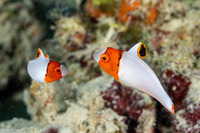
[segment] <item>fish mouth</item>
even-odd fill
[[[65,66],[64,65],[60,65],[62,77],[66,76],[68,73],[68,72]]]
[[[101,55],[106,52],[107,48],[99,50],[98,50],[93,53],[93,58],[98,62],[99,62]]]

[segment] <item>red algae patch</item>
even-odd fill
[[[164,82],[168,89],[169,94],[172,98],[173,103],[174,101],[175,109],[178,109],[183,108],[182,105],[183,107],[182,103],[187,94],[189,90],[189,85],[190,87],[191,82],[189,78],[185,76],[183,76],[180,74],[174,74],[173,71],[169,70],[163,74],[165,74],[165,76],[163,76],[163,78]]]
[[[176,132],[180,132],[195,133],[200,132],[200,103],[191,103],[191,104],[187,106],[187,107],[182,110],[178,112],[177,113],[177,114],[174,120],[174,129]]]
[[[133,132],[144,130],[153,130],[153,124],[155,121],[155,116],[154,118],[155,112],[155,107],[153,103],[149,104],[149,103],[145,101],[152,101],[146,100],[146,96],[149,97],[148,95],[144,94],[139,93],[141,92],[135,91],[133,89],[121,86],[121,84],[116,81],[114,81],[111,86],[106,90],[100,93],[105,101],[105,106],[111,108],[120,115],[125,116],[127,116],[127,121],[125,122],[129,125],[128,126],[127,132]],[[145,122],[144,118],[146,115],[150,116],[145,118],[149,120],[150,121],[146,122]],[[150,123],[148,127],[145,126],[144,128],[144,124],[141,123],[146,123],[146,125],[148,125],[148,122]],[[148,114],[151,112],[151,115]]]

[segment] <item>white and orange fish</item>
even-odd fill
[[[28,73],[33,80],[40,82],[44,82],[48,83],[53,82],[60,79],[61,78],[67,75],[67,70],[64,65],[60,64],[59,62],[53,61],[50,60],[48,55],[44,55],[41,49],[38,49],[36,57],[36,59],[32,60],[30,60],[27,67]]]
[[[93,58],[97,61],[102,69],[106,72],[112,76],[119,82],[127,86],[132,88],[136,88],[143,92],[144,92],[150,95],[156,99],[172,114],[174,114],[174,105],[172,101],[163,88],[159,80],[153,71],[142,59],[146,57],[147,53],[147,49],[145,45],[144,44],[139,42],[128,51],[123,51],[111,48],[111,47],[106,48],[96,52],[93,54]]]

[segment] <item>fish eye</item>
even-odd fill
[[[104,63],[108,63],[110,61],[110,57],[107,53],[103,53],[105,54],[102,54],[100,58],[101,58],[101,59]]]
[[[59,67],[57,67],[53,70],[57,73],[61,73],[61,68]]]

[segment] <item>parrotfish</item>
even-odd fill
[[[60,79],[65,76],[66,76],[68,72],[67,71],[66,67],[60,63],[55,61],[52,61],[50,60],[48,55],[44,55],[41,49],[38,49],[37,54],[35,59],[29,61],[28,64],[27,69],[28,73],[33,80],[40,82],[44,82],[48,83],[53,82]]]
[[[142,60],[146,57],[147,53],[147,49],[145,45],[146,44],[144,44],[140,42],[135,45],[128,51],[124,51],[116,49],[109,47],[98,51],[93,54],[93,58],[97,61],[100,66],[104,71],[112,76],[119,82],[122,84],[131,88],[135,88],[150,95],[156,99],[172,114],[174,114],[174,105],[172,101],[162,86],[158,78],[151,68]]]

